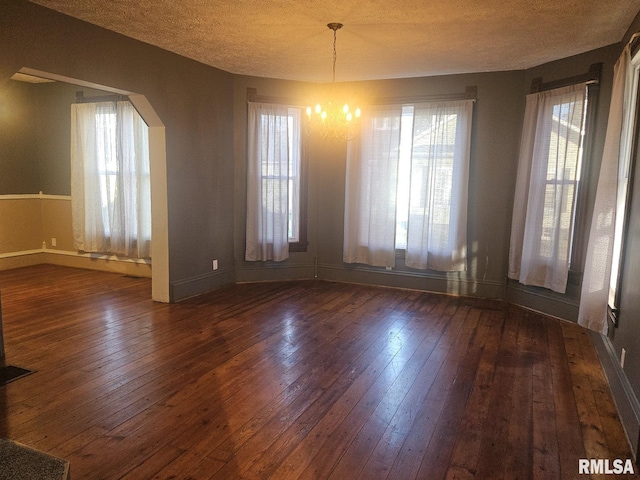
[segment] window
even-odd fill
[[[608,313],[613,322],[617,324],[620,302],[620,289],[622,281],[625,240],[628,233],[631,195],[632,191],[631,179],[635,168],[633,164],[639,153],[637,123],[640,116],[640,105],[638,101],[640,85],[640,56],[636,47],[635,52],[632,56],[630,49],[626,49],[621,58],[623,66],[618,68],[626,70],[621,92],[624,115],[618,133],[613,127],[611,135],[607,130],[607,136],[617,134],[613,141],[618,139],[618,157],[613,162],[609,159],[605,159],[603,153],[603,164],[618,176],[615,183],[603,175],[602,183],[609,181],[608,189],[612,190],[611,185],[615,185],[615,209],[608,205],[603,206],[602,193],[596,202],[594,211],[601,214],[609,208],[615,212],[611,238],[612,250],[609,256],[611,265],[608,300]],[[607,257],[599,252],[592,254],[596,257]],[[610,151],[605,141],[606,155],[611,155]],[[602,235],[596,228],[594,233]],[[609,195],[613,196],[610,190]]]
[[[628,225],[630,213],[632,188],[631,181],[634,177],[634,164],[638,158],[637,120],[640,114],[639,94],[640,58],[638,51],[637,33],[625,47],[614,68],[613,85],[609,110],[608,121],[590,230],[582,285],[578,318],[579,324],[606,335],[610,319],[615,325],[618,321],[626,244],[628,240]]]
[[[569,101],[561,99],[552,107],[551,114],[552,126],[548,140],[549,144],[542,147],[549,154],[546,158],[546,171],[543,176],[544,208],[540,220],[542,225],[537,228],[542,233],[539,253],[541,257],[550,258],[554,255],[554,251],[558,247],[560,257],[570,265],[571,235],[574,230],[578,182],[582,165],[585,115],[587,104],[586,85],[580,97]]]
[[[272,260],[279,261],[288,258],[289,251],[299,251],[306,248],[306,223],[304,219],[304,205],[301,201],[304,188],[302,171],[303,167],[303,154],[301,136],[301,108],[277,104],[249,102],[248,138],[247,221],[246,260]]]
[[[582,257],[582,247],[577,240],[582,236],[583,223],[580,219],[584,206],[584,192],[581,186],[585,168],[585,148],[589,143],[586,135],[589,106],[594,103],[590,89],[591,82],[580,82],[527,95],[519,161],[512,226],[510,254],[509,277],[527,285],[540,286],[561,293],[566,291],[570,269],[579,271]]]
[[[105,102],[76,104],[72,105],[72,208],[75,248],[88,252],[109,253],[138,258],[149,258],[151,254],[151,222],[150,179],[148,141],[148,128],[129,101],[109,101]]]
[[[463,100],[374,106],[369,108],[361,120],[361,134],[348,146],[344,262],[390,267],[395,266],[395,249],[405,250],[405,264],[411,268],[457,271],[466,269],[466,225],[471,124],[473,100]]]

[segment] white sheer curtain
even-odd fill
[[[614,81],[604,148],[590,232],[582,286],[578,320],[581,325],[605,334],[607,330],[607,305],[615,306],[615,300],[621,251],[625,209],[630,171],[635,109],[638,89],[638,71],[640,60],[638,55],[631,61],[629,45],[627,46],[614,67]]]
[[[297,128],[298,122],[290,122],[290,114],[296,113],[286,105],[249,102],[248,111],[248,148],[246,246],[245,259],[249,261],[269,260],[282,261],[289,257],[288,233],[289,229],[289,179],[290,167],[295,160],[289,156],[301,154],[298,150],[290,148],[290,135],[299,135],[299,132],[290,132],[290,128]]]
[[[569,267],[571,239],[573,231],[574,208],[581,151],[586,92],[586,83],[574,85],[533,94],[527,96],[516,183],[512,225],[509,267],[509,277],[527,285],[541,286],[561,293],[565,293]]]
[[[71,186],[74,241],[77,249],[88,252],[109,253],[139,258],[151,258],[151,218],[148,128],[133,106],[127,101],[112,102],[73,104],[71,112],[72,125],[71,138]]]
[[[407,209],[407,232],[405,264],[411,268],[449,271],[464,270],[466,266],[466,237],[469,160],[473,101],[437,102],[409,105],[385,105],[368,107],[361,120],[360,135],[348,144],[343,259],[345,263],[362,263],[376,266],[395,267],[396,234],[398,209]],[[399,174],[400,161],[405,163],[403,150],[409,152],[407,174]],[[399,191],[407,189],[408,203],[399,202]],[[412,129],[409,136],[402,135],[402,128]]]
[[[443,271],[460,271],[466,268],[468,181],[473,101],[467,101],[424,104],[416,104],[414,112],[410,194],[405,264],[409,267],[420,269],[431,269]]]
[[[396,196],[400,138],[401,105],[368,106],[361,119],[361,130],[359,136],[348,144],[346,183],[343,260],[347,263],[362,263],[376,266],[395,267],[395,226]]]

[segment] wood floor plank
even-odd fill
[[[498,480],[504,478],[508,441],[509,429],[513,404],[513,387],[516,383],[517,347],[518,330],[521,322],[521,316],[515,316],[512,320],[509,316],[502,326],[501,340],[497,356],[493,381],[491,387],[491,399],[488,413],[483,430],[479,456],[475,474],[479,478],[490,478]],[[524,381],[529,381],[525,371]]]
[[[532,412],[533,432],[532,445],[533,449],[532,468],[534,478],[551,480],[560,478],[560,467],[557,429],[558,429],[552,384],[549,380],[552,376],[552,370],[549,357],[548,330],[549,321],[545,319],[538,319],[536,323],[540,326],[538,339],[542,340],[539,352],[541,359],[533,365],[532,402]]]
[[[488,311],[485,316],[489,320],[490,326],[476,372],[472,390],[464,409],[460,410],[462,420],[448,466],[446,480],[475,478],[476,468],[478,463],[485,425],[491,403],[492,386],[494,379],[496,364],[505,319],[502,311]]]
[[[454,379],[444,401],[443,408],[439,416],[432,435],[425,449],[419,469],[417,473],[417,478],[446,478],[453,453],[458,438],[465,438],[462,430],[465,426],[463,413],[470,399],[483,354],[483,349],[490,331],[489,324],[491,317],[480,310],[475,309],[471,311],[478,315],[479,319],[465,352],[459,354],[461,359]],[[422,433],[423,422],[417,422],[413,430]],[[479,412],[475,411],[473,416],[477,419]]]
[[[632,457],[598,358],[589,337],[581,327],[490,300],[311,280],[235,285],[172,305],[152,302],[150,280],[87,270],[42,265],[0,272],[7,362],[36,370],[32,374],[0,388],[0,435],[70,460],[73,479],[316,479],[556,479],[577,478],[578,458],[628,458]]]
[[[577,458],[586,458],[586,450],[577,411],[577,401],[574,394],[562,328],[561,324],[550,325],[549,334],[549,342],[551,373],[551,381],[553,393],[559,451],[560,469],[560,475],[568,477],[575,472]]]

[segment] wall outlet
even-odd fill
[[[626,351],[623,347],[621,351],[620,364],[623,369],[624,367],[624,366],[626,355]]]
[[[53,238],[52,236],[51,240],[51,244],[54,248],[57,244],[56,238]]]
[[[217,270],[218,268],[218,260],[216,259],[212,261],[212,268],[213,270]]]

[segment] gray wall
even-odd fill
[[[47,83],[27,83],[13,80],[9,80],[1,90],[11,103],[7,110],[8,115],[0,117],[4,128],[0,128],[0,150],[2,154],[0,164],[0,194],[34,194],[40,192],[53,195],[70,195],[70,105],[75,102],[76,92],[81,91],[87,97],[105,95],[104,91],[59,82]],[[20,123],[14,119],[23,119]]]
[[[0,90],[0,194],[34,194],[39,192],[39,176],[35,145],[33,141],[34,123],[33,101],[30,85],[20,82],[9,81]]]
[[[635,161],[636,166],[633,181],[633,193],[630,208],[630,218],[627,235],[621,287],[621,301],[619,307],[619,318],[616,326],[610,325],[608,335],[610,341],[611,355],[627,388],[626,395],[630,397],[629,401],[636,410],[636,416],[640,415],[640,405],[638,401],[640,394],[640,288],[638,279],[640,275],[640,170],[638,166],[638,157]],[[626,351],[626,355],[624,367],[619,366],[623,347]],[[640,422],[640,418],[636,418],[636,422]],[[631,439],[637,441],[637,437]]]
[[[592,63],[604,63],[597,108],[598,112],[594,137],[588,191],[589,214],[592,207],[605,133],[614,64],[620,51],[619,44],[537,67],[530,70],[390,80],[345,84],[348,89],[369,101],[397,97],[463,93],[466,86],[478,86],[477,101],[474,108],[469,195],[468,241],[470,258],[467,272],[448,274],[407,269],[399,258],[393,271],[361,265],[347,265],[342,262],[342,256],[346,154],[344,145],[315,141],[310,141],[309,190],[309,250],[305,253],[294,253],[284,262],[244,262],[244,235],[246,183],[246,88],[256,88],[259,95],[290,98],[303,105],[313,104],[313,85],[251,77],[235,77],[235,252],[236,280],[243,281],[307,278],[314,273],[321,279],[377,284],[417,289],[496,298],[503,298],[558,317],[576,320],[580,286],[574,284],[564,295],[507,281],[508,258],[511,218],[520,134],[525,96],[529,92],[532,78],[542,77],[545,82],[586,73]]]

